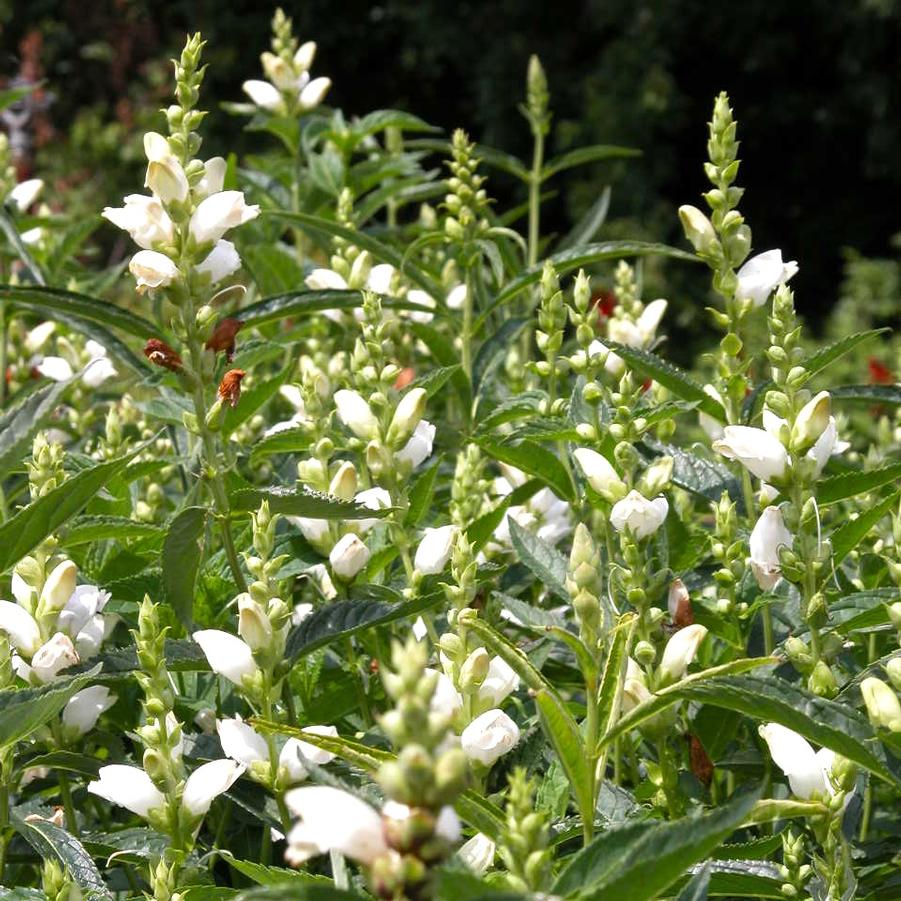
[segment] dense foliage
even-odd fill
[[[350,118],[328,104],[331,81],[279,11],[270,48],[228,108],[250,152],[203,158],[203,41],[191,36],[175,65],[175,93],[144,137],[145,179],[102,213],[120,251],[104,266],[91,222],[45,208],[40,179],[17,181],[9,141],[0,143],[4,283],[0,288],[0,500],[0,837],[0,898],[357,899],[362,898],[890,898],[897,892],[901,738],[901,424],[885,319],[897,311],[872,305],[862,329],[853,308],[862,296],[897,296],[897,267],[853,260],[827,344],[806,338],[790,286],[800,264],[757,246],[741,211],[737,124],[725,93],[716,97],[696,186],[679,213],[685,248],[638,239],[600,240],[611,198],[602,184],[568,234],[549,234],[541,219],[548,189],[580,166],[635,157],[631,148],[601,143],[550,154],[550,90],[539,58],[530,59],[522,111],[534,143],[527,162],[393,108]],[[715,302],[704,314],[719,337],[688,371],[667,360],[668,301],[647,292],[690,270],[706,274]],[[495,175],[520,184],[527,202],[507,208],[493,197]],[[871,354],[869,382],[853,377]]]

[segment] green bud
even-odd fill
[[[838,687],[835,677],[827,663],[821,659],[815,666],[808,679],[807,688],[814,694],[821,697],[832,698],[837,693]]]
[[[888,730],[895,733],[901,732],[901,704],[894,690],[886,683],[876,677],[868,677],[861,682],[860,688],[866,707],[869,718],[874,728]]]

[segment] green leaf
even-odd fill
[[[0,481],[12,470],[20,466],[23,458],[30,450],[33,437],[57,407],[66,391],[71,384],[71,379],[63,382],[52,382],[42,386],[30,394],[20,403],[4,411],[0,419]]]
[[[435,132],[441,130],[414,115],[406,112],[390,109],[372,111],[350,127],[355,135],[362,137],[390,128],[414,132]]]
[[[451,367],[459,363],[459,356],[451,340],[432,326],[422,323],[411,322],[409,326],[410,331],[427,346],[435,361],[443,367]],[[469,410],[472,404],[472,393],[470,383],[467,375],[461,368],[453,374],[452,381],[465,410]]]
[[[270,885],[243,891],[234,896],[234,901],[364,901],[365,897],[356,893],[337,889],[333,885],[313,884],[299,884],[293,883],[289,885]]]
[[[573,857],[558,877],[553,889],[554,894],[569,895],[584,901],[595,899],[606,901],[646,901],[657,897],[693,864],[703,860],[742,823],[757,798],[755,794],[744,794],[710,812],[669,822],[649,821],[628,824],[606,831]]]
[[[255,464],[264,458],[275,454],[286,453],[294,453],[306,450],[311,445],[314,434],[309,429],[299,426],[281,430],[262,438],[254,444],[251,453],[251,462]]]
[[[163,536],[164,532],[163,527],[154,523],[139,522],[123,516],[105,515],[84,515],[73,520],[67,529],[63,541],[64,546],[70,547],[109,539],[119,541]]]
[[[674,484],[707,500],[718,501],[725,490],[740,506],[743,504],[740,483],[731,470],[721,462],[707,459],[686,451],[675,445],[658,443],[645,440],[645,445],[658,455],[667,455],[673,458],[673,471],[672,480]]]
[[[633,613],[622,614],[612,633],[612,638],[606,659],[598,693],[598,721],[602,735],[612,729],[620,714],[621,691],[628,653],[630,646],[632,634],[637,623],[637,616]]]
[[[124,456],[83,470],[70,478],[61,485],[28,505],[0,526],[0,572],[6,571],[70,518],[81,511],[110,480],[123,471],[130,460],[144,449],[144,444]]]
[[[480,388],[487,380],[508,352],[515,339],[524,326],[530,321],[526,318],[513,318],[505,321],[497,331],[481,345],[473,364],[473,389],[478,393]]]
[[[710,862],[708,862],[694,875],[682,889],[677,897],[676,901],[707,901],[711,875]]]
[[[511,543],[521,562],[526,565],[536,578],[547,588],[563,601],[570,602],[570,597],[565,585],[568,564],[565,557],[552,546],[521,526],[511,517],[509,524]]]
[[[161,555],[165,600],[173,608],[180,621],[189,631],[193,625],[193,609],[196,577],[200,566],[203,550],[203,542],[208,512],[206,508],[193,506],[184,508],[173,517],[168,526]]]
[[[241,488],[231,493],[231,510],[236,511],[256,511],[264,500],[268,502],[272,513],[301,516],[311,518],[333,520],[354,520],[384,517],[391,512],[391,508],[372,509],[353,502],[347,502],[305,487],[298,489],[286,487],[275,487],[267,489]]]
[[[417,387],[425,389],[428,398],[430,399],[437,395],[447,382],[463,370],[459,364],[455,364],[448,366],[443,366],[430,370],[417,378],[411,383],[409,387]]]
[[[885,499],[861,512],[856,519],[848,519],[832,533],[832,540],[833,562],[836,567],[867,535],[878,522],[895,508],[901,495],[901,491],[896,491]]]
[[[897,482],[901,477],[901,462],[866,472],[858,471],[843,473],[820,480],[816,487],[816,500],[821,505],[826,505],[851,497],[878,489],[884,485]]]
[[[332,880],[328,877],[317,875],[302,871],[280,867],[269,866],[253,861],[237,859],[228,854],[222,855],[229,866],[259,885],[283,885],[287,883],[295,886],[299,883],[307,884],[332,885]]]
[[[864,403],[875,405],[890,405],[894,406],[901,405],[901,386],[897,385],[859,385],[839,386],[829,390],[833,400]]]
[[[86,899],[113,899],[112,895],[105,885],[98,869],[80,841],[65,829],[44,818],[25,818],[14,814],[14,824],[16,829],[35,849],[45,859],[56,859],[69,873],[77,885],[84,891]]]
[[[41,726],[60,713],[72,696],[88,685],[100,671],[100,667],[95,665],[90,671],[70,678],[61,678],[56,681],[37,688],[19,689],[11,689],[0,691],[0,748],[5,748],[25,738]]]
[[[720,403],[704,392],[703,386],[679,368],[649,351],[636,349],[608,340],[607,345],[633,369],[647,378],[653,379],[682,399],[696,403],[698,408],[721,423],[728,422],[725,411]]]
[[[0,204],[0,229],[6,236],[10,244],[24,266],[30,274],[32,279],[40,285],[44,285],[46,281],[43,271],[33,258],[18,229],[5,207]]]
[[[221,430],[224,437],[231,434],[260,410],[277,394],[280,388],[289,378],[296,364],[293,357],[287,366],[277,375],[257,381],[253,388],[247,391],[242,391],[238,403],[233,407],[227,407],[222,418]]]
[[[609,159],[615,159],[641,156],[641,150],[612,145],[592,145],[578,148],[555,157],[546,164],[542,170],[541,177],[542,182],[560,172],[573,167]]]
[[[308,162],[308,171],[311,182],[321,190],[332,197],[337,198],[346,183],[346,173],[343,158],[336,150],[327,147],[323,152],[310,155]]]
[[[542,728],[554,749],[567,777],[580,814],[584,823],[592,820],[594,815],[593,762],[586,750],[576,721],[566,708],[560,698],[542,689],[536,693],[535,702]]]
[[[609,209],[612,191],[610,186],[606,186],[597,199],[586,211],[580,220],[573,228],[560,242],[559,247],[561,251],[579,247],[593,240],[606,220]]]
[[[891,331],[885,327],[856,333],[845,337],[811,354],[804,363],[805,369],[812,376],[823,370],[833,362],[863,343]]]
[[[515,445],[499,444],[486,439],[477,438],[476,441],[485,452],[496,460],[513,466],[539,479],[561,498],[571,502],[575,502],[575,492],[571,477],[555,453],[531,441],[523,441]]]
[[[439,458],[430,464],[418,477],[411,488],[409,496],[409,506],[406,518],[406,525],[412,528],[418,525],[430,508],[434,494],[435,486],[441,459]]]

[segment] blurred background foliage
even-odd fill
[[[705,184],[701,169],[711,100],[720,89],[728,89],[738,117],[745,161],[738,182],[748,189],[741,208],[752,226],[757,251],[776,246],[802,266],[794,283],[799,307],[820,337],[897,320],[899,311],[898,229],[901,192],[901,1],[881,0],[715,3],[704,0],[464,0],[306,1],[282,3],[301,39],[319,42],[316,70],[335,82],[328,100],[352,116],[388,106],[408,110],[447,130],[462,124],[476,140],[528,158],[531,152],[528,126],[518,111],[529,53],[539,54],[550,77],[554,118],[549,150],[552,154],[590,143],[622,144],[642,150],[641,158],[580,168],[555,181],[543,220],[544,229],[564,233],[609,182],[613,187],[611,212],[601,236],[648,238],[684,245],[675,210],[681,202],[697,203]],[[207,153],[242,153],[260,144],[217,106],[222,101],[242,99],[241,81],[259,75],[259,53],[269,45],[271,9],[247,0],[89,0],[0,0],[4,54],[0,74],[6,83],[23,72],[44,82],[28,166],[51,183],[50,202],[66,194],[67,213],[88,215],[140,185],[142,132],[162,124],[155,111],[167,102],[169,64],[188,30],[201,30],[208,41],[205,106],[211,110]],[[675,310],[673,357],[689,361],[697,340],[703,341],[706,272],[669,272],[666,289]],[[504,205],[518,200],[517,186],[493,175],[490,192]],[[888,346],[881,362],[892,368]]]

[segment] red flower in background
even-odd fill
[[[871,384],[877,384],[890,385],[895,383],[895,377],[891,369],[874,356],[868,359],[868,366]]]

